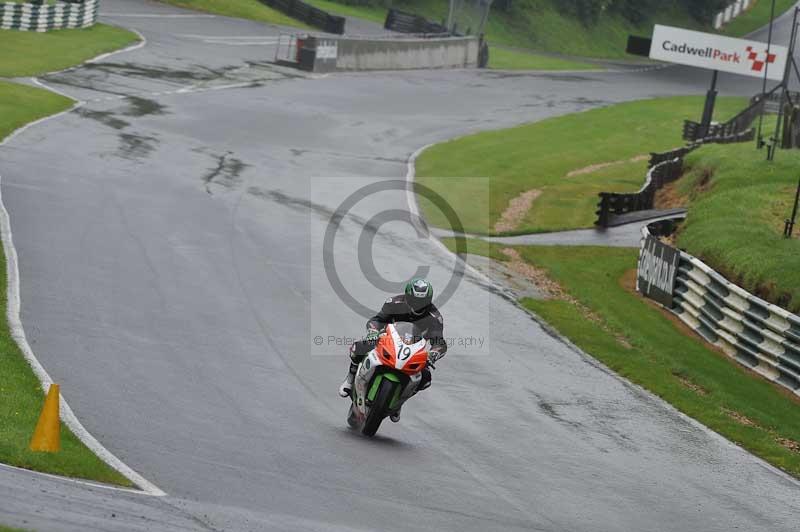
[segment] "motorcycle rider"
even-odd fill
[[[443,332],[443,319],[440,312],[432,302],[433,296],[433,286],[424,278],[416,278],[407,283],[403,294],[387,299],[378,313],[366,323],[367,333],[365,340],[355,342],[350,349],[350,367],[346,378],[339,388],[339,395],[345,398],[350,397],[358,365],[374,347],[387,324],[397,322],[406,322],[415,323],[422,331],[422,336],[430,342],[429,359],[433,364],[445,355],[447,347]],[[426,367],[423,372],[418,391],[424,390],[430,386],[432,377],[430,369]],[[400,410],[389,416],[394,423],[400,420]]]

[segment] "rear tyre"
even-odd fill
[[[363,434],[369,437],[374,436],[378,429],[382,421],[388,413],[390,403],[394,389],[394,384],[386,378],[381,383],[366,419],[362,431]]]

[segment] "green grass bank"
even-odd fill
[[[800,231],[795,231],[795,239],[783,238],[784,220],[790,217],[797,185],[797,169],[800,164],[800,153],[796,150],[777,152],[774,162],[766,162],[764,151],[756,151],[752,144],[741,145],[706,146],[687,157],[688,172],[673,187],[672,198],[678,197],[689,209],[688,218],[678,231],[677,244],[725,275],[730,280],[767,300],[796,313],[800,310]]]
[[[0,532],[27,532],[26,530],[22,529],[9,527],[0,525]]]
[[[36,75],[68,68],[104,53],[123,48],[137,41],[138,37],[133,33],[118,27],[100,24],[86,29],[75,29],[54,31],[42,33],[11,30],[0,30],[0,77],[10,78]]]
[[[5,81],[0,81],[0,141],[12,132],[27,123],[67,109],[73,104],[72,100],[45,90]]]
[[[671,25],[704,31],[713,31],[709,24],[705,25],[692,18],[688,13],[672,4],[664,5],[652,16],[634,25],[619,14],[604,12],[595,23],[586,24],[558,9],[558,0],[521,0],[513,2],[508,10],[492,8],[486,28],[486,34],[490,44],[530,49],[584,57],[621,59],[630,57],[625,54],[628,34],[651,35],[654,23]],[[750,10],[722,29],[721,33],[732,36],[742,36],[766,25],[769,21],[770,3],[766,0],[758,0]],[[308,0],[311,4],[334,13],[362,18],[383,23],[386,13],[386,7],[351,5],[345,1],[321,0]],[[446,20],[449,4],[447,0],[396,0],[391,4],[396,8],[422,15],[433,21]],[[794,4],[793,0],[777,0],[776,13],[783,13]],[[462,27],[470,23],[464,20]]]
[[[523,299],[522,305],[540,316],[582,349],[625,378],[642,386],[708,427],[778,467],[796,476],[800,474],[800,403],[783,390],[742,368],[723,354],[712,350],[677,320],[665,318],[665,312],[650,304],[633,292],[634,275],[638,253],[636,249],[581,247],[516,247],[524,261],[543,271],[572,297],[546,300]],[[471,242],[470,252],[506,260],[494,245]],[[452,240],[445,240],[450,248],[454,248]]]
[[[559,57],[533,53],[529,51],[498,46],[491,46],[489,54],[489,68],[499,70],[531,70],[554,71],[570,71],[597,70],[603,67],[593,64]]]
[[[566,58],[559,61],[547,56],[531,57],[520,49],[599,59],[633,59],[625,54],[628,34],[650,35],[654,24],[659,23],[712,32],[710,26],[699,23],[683,10],[672,5],[659,9],[657,15],[635,24],[618,14],[604,12],[595,23],[586,24],[558,9],[558,0],[522,0],[512,3],[508,10],[493,9],[487,22],[486,34],[493,51],[500,51],[490,59],[489,67],[498,69],[577,70],[595,68],[590,64]],[[303,23],[263,4],[256,0],[161,0],[169,4],[210,13],[305,29],[311,29]],[[381,5],[356,5],[345,1],[325,0],[306,0],[309,4],[337,15],[360,18],[380,24],[384,23],[388,8]],[[767,24],[769,19],[769,2],[760,0],[749,11],[721,30],[725,35],[742,36]],[[447,0],[396,0],[391,4],[398,9],[419,14],[433,21],[446,20],[449,4]],[[793,0],[777,0],[776,11],[781,14],[793,5]],[[461,16],[462,29],[475,24],[475,16]]]
[[[481,234],[492,233],[513,200],[528,191],[535,191],[538,196],[513,227],[500,233],[530,233],[592,227],[599,192],[630,192],[638,190],[644,182],[647,169],[647,157],[650,152],[663,151],[680,146],[683,119],[697,116],[702,111],[703,97],[674,97],[625,103],[549,119],[509,129],[484,132],[457,139],[431,147],[422,154],[416,165],[418,183],[434,189],[456,210],[467,232]],[[733,115],[747,104],[744,98],[719,98],[716,117],[723,119]],[[440,212],[421,200],[423,211],[433,225],[449,227]],[[459,177],[486,177],[490,179],[489,194],[475,182]]]
[[[256,0],[160,0],[166,3],[181,7],[229,17],[248,19],[271,24],[307,29],[312,29],[298,20],[291,17]]]

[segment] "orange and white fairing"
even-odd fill
[[[427,340],[414,338],[409,335],[402,337],[394,325],[389,323],[386,328],[386,334],[381,336],[376,346],[377,355],[382,364],[392,367],[410,376],[421,372],[426,366],[428,359]]]

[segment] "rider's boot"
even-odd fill
[[[351,394],[355,376],[358,367],[356,363],[351,362],[349,370],[347,375],[345,379],[342,383],[339,388],[339,395],[344,398],[350,397]]]
[[[432,374],[429,368],[425,368],[422,372],[422,377],[419,385],[415,393],[425,390],[431,386],[432,380]]]
[[[426,368],[423,372],[423,377],[418,388],[414,393],[415,394],[426,389],[430,387],[432,380],[430,371]],[[400,419],[401,410],[402,406],[394,413],[390,414],[391,421],[397,423]]]

